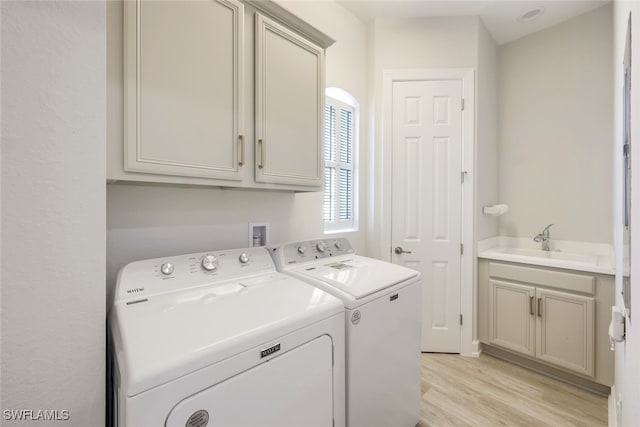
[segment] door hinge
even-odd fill
[[[461,100],[461,110],[464,111],[465,107],[465,101],[463,97]]]
[[[467,174],[467,171],[461,171],[461,183],[464,183],[465,182],[465,178]]]
[[[460,255],[463,255],[464,253],[464,248],[462,242],[460,245]]]
[[[463,316],[464,315],[460,314],[460,324],[462,327],[463,323]]]

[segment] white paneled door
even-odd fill
[[[422,351],[460,353],[461,313],[460,299],[461,279],[462,134],[462,80],[432,80],[426,81],[397,81],[393,83],[392,130],[393,139],[392,204],[392,228],[393,262],[419,270],[423,279],[422,306]]]

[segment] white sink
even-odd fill
[[[502,236],[498,236],[478,242],[478,258],[550,267],[605,274],[611,275],[615,273],[613,253],[613,247],[608,244],[573,241],[552,240],[552,251],[542,251],[539,245],[535,245],[530,238],[525,238]]]
[[[556,251],[545,251],[533,249],[519,248],[497,248],[494,252],[518,256],[529,257],[552,260],[558,260],[568,262],[572,262],[597,266],[598,264],[598,256],[594,254],[581,254]]]

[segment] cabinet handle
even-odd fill
[[[529,298],[530,302],[529,306],[530,310],[530,315],[534,315],[534,296],[530,296]]]
[[[258,139],[258,143],[260,147],[260,157],[259,161],[258,168],[262,169],[264,165],[264,149],[265,141],[262,139]]]
[[[238,163],[239,166],[243,166],[245,162],[245,150],[244,135],[239,135],[239,141],[240,155]]]
[[[542,317],[542,305],[541,307],[542,298],[538,298],[537,301],[537,313],[538,317]]]

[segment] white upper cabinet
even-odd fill
[[[324,49],[332,44],[333,40],[274,2],[266,0],[126,0],[108,2],[108,125],[107,176],[110,181],[131,181],[304,191],[322,190],[322,114],[324,102]]]
[[[188,1],[125,1],[124,33],[125,47],[125,82],[124,171],[241,181],[244,152],[243,123],[243,35],[244,9],[242,3],[232,0]]]
[[[256,112],[255,159],[256,181],[260,182],[296,185],[322,188],[322,116],[324,100],[324,49],[265,16],[257,12],[256,17]]]

